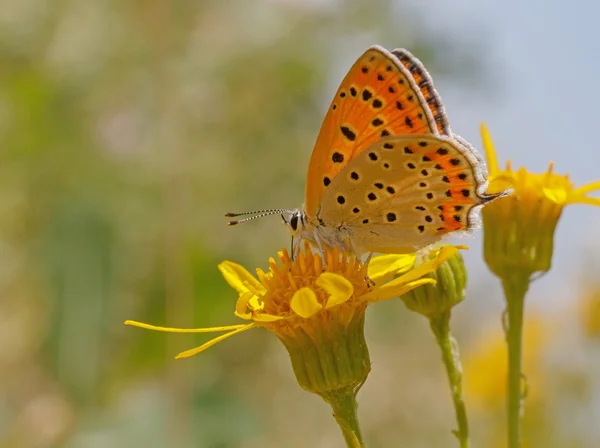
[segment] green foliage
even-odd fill
[[[388,0],[327,2],[261,1],[160,1],[52,2],[7,0],[0,15],[0,235],[1,332],[0,447],[159,446],[313,446],[337,428],[297,389],[285,352],[260,333],[230,340],[197,358],[174,362],[175,353],[202,343],[203,336],[167,336],[123,326],[124,319],[135,319],[162,325],[197,327],[236,322],[233,313],[236,297],[217,272],[216,264],[225,258],[264,268],[267,258],[290,243],[277,218],[226,229],[223,212],[300,204],[309,156],[327,104],[347,64],[368,45],[407,46],[437,72],[459,73],[442,54],[454,48],[452,40],[429,33],[406,5]],[[432,432],[398,414],[365,421],[366,439],[385,447],[402,439],[408,447],[427,436],[426,446],[451,441],[444,415],[433,419],[438,428]],[[395,347],[410,325],[383,326],[397,354],[416,358],[423,345]],[[443,373],[428,378],[439,385],[439,396],[446,397]],[[413,368],[430,372],[435,364],[424,361]],[[410,368],[395,383],[402,389]],[[418,392],[408,400],[422,400]],[[389,324],[390,316],[378,316]]]

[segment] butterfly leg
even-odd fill
[[[292,249],[293,257],[292,259],[294,260],[294,261],[298,259],[298,256],[302,241],[304,238],[301,234],[297,239],[295,243],[296,243],[294,247],[294,245],[293,236],[292,239],[292,243],[293,251]]]
[[[321,257],[323,261],[322,270],[324,273],[326,266],[326,262],[322,245],[316,228],[313,232],[314,238],[319,250]]]
[[[346,247],[353,253],[354,253],[358,258],[360,253],[353,240],[349,237],[347,237],[346,242]],[[371,286],[375,286],[375,282],[367,275],[365,277],[365,281]],[[365,262],[361,263],[368,266],[368,265],[374,253],[375,252],[369,252],[369,254]]]
[[[368,275],[365,276],[365,280],[370,286],[374,287],[376,285],[375,283]],[[369,256],[368,254],[366,261],[363,264],[367,265],[367,268],[374,254],[374,252],[369,252]]]
[[[292,257],[292,261],[294,261],[296,260],[295,247],[296,247],[294,244],[294,238],[295,237],[291,236],[291,240],[290,253]]]

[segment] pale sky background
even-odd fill
[[[501,167],[511,158],[514,169],[525,165],[530,172],[545,172],[551,160],[555,162],[554,172],[568,175],[577,186],[600,179],[600,139],[591,139],[599,118],[600,91],[593,85],[600,77],[600,3],[583,0],[525,0],[486,1],[476,0],[401,0],[402,9],[409,6],[426,26],[424,33],[464,43],[464,52],[473,47],[478,52],[472,56],[484,56],[482,78],[473,89],[468,86],[473,81],[441,76],[431,69],[437,90],[441,94],[454,132],[462,136],[483,152],[478,123],[485,121],[494,141]],[[600,256],[596,253],[600,246],[600,208],[580,205],[566,207],[557,228],[552,271],[531,286],[527,306],[537,308],[550,302],[559,308],[577,293],[577,282],[584,267],[593,273],[600,269]],[[498,282],[482,261],[482,230],[471,238],[459,240],[472,249],[464,255],[469,269],[471,291],[485,289],[497,309],[502,307],[502,297]],[[368,45],[379,44],[388,48],[404,46],[419,56],[418,52],[410,48],[410,41],[381,42],[374,35],[357,33],[350,45],[342,45],[354,49],[337,57],[329,88],[333,95],[347,70]],[[327,96],[322,104],[325,109],[331,99]],[[312,0],[318,3],[330,3],[326,0]],[[494,291],[489,285],[498,285]]]
[[[479,123],[485,121],[494,141],[501,167],[511,158],[514,169],[524,165],[532,172],[546,172],[550,161],[555,161],[555,173],[568,174],[576,186],[600,179],[600,139],[591,138],[600,117],[600,91],[593,85],[600,77],[600,3],[583,0],[526,0],[485,1],[475,0],[410,0],[401,2],[403,8],[408,4],[428,27],[422,32],[465,43],[464,49],[474,48],[483,53],[485,71],[474,89],[468,88],[471,81],[439,76],[432,69],[435,85],[444,102],[453,130],[482,151]],[[548,275],[533,284],[528,297],[528,306],[539,308],[549,301],[558,308],[577,292],[577,281],[584,266],[593,273],[599,270],[600,208],[575,204],[566,208],[559,223],[556,235],[553,268]],[[462,241],[472,249],[464,255],[469,268],[471,288],[479,290],[499,283],[482,262],[482,232],[478,231],[473,237]],[[329,90],[334,93],[346,71],[367,46],[377,44],[387,47],[405,46],[419,56],[410,46],[410,42],[381,42],[369,35],[357,34],[352,45],[356,50],[339,56]],[[499,287],[489,293],[498,308],[503,304]],[[329,103],[330,98],[325,98],[324,109]]]
[[[600,123],[600,92],[595,85],[600,78],[600,3],[582,0],[485,1],[471,0],[452,1],[435,0],[426,2],[415,2],[415,8],[425,12],[425,20],[436,29],[447,29],[465,41],[483,40],[493,85],[485,86],[474,95],[465,95],[465,87],[443,80],[436,83],[446,106],[453,129],[481,149],[478,122],[485,121],[493,138],[502,166],[510,157],[514,167],[525,165],[529,170],[539,172],[546,169],[550,160],[555,161],[555,173],[568,173],[577,186],[600,178],[600,140],[592,137]],[[600,208],[577,205],[566,208],[559,224],[555,240],[554,266],[548,275],[532,286],[528,306],[541,306],[551,294],[553,303],[559,306],[574,295],[575,282],[583,266],[592,259],[596,261],[593,272],[597,272],[599,265]],[[493,277],[480,262],[482,233],[478,232],[473,241],[467,241],[472,250],[467,256],[472,282],[493,282]]]

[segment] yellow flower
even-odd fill
[[[494,273],[504,279],[515,269],[529,276],[534,273],[549,271],[551,264],[554,232],[564,206],[571,204],[586,204],[600,206],[600,199],[588,196],[591,192],[600,190],[600,181],[595,182],[576,188],[566,175],[560,175],[553,172],[553,162],[543,174],[531,173],[523,167],[514,172],[508,160],[505,171],[500,169],[493,144],[485,125],[481,123],[481,131],[489,169],[489,183],[488,192],[495,193],[512,187],[513,195],[499,198],[484,208],[482,212],[484,232],[484,253],[487,264]]]
[[[582,330],[584,335],[590,338],[600,338],[600,289],[596,288],[589,288],[584,294],[579,304],[579,318]]]
[[[180,353],[177,358],[189,357],[201,352],[227,338],[250,329],[262,327],[274,333],[288,349],[295,373],[301,386],[322,396],[333,390],[345,387],[360,388],[370,370],[370,362],[363,331],[365,309],[371,303],[397,297],[418,286],[436,281],[421,277],[435,269],[458,250],[455,246],[445,246],[429,261],[413,269],[415,255],[389,255],[372,258],[367,274],[367,266],[354,256],[334,249],[324,248],[324,260],[307,245],[293,261],[284,248],[278,255],[279,264],[271,257],[268,272],[257,269],[255,278],[242,266],[230,261],[221,262],[219,268],[225,279],[238,294],[234,315],[250,323],[236,325],[195,329],[184,329],[160,327],[132,321],[124,323],[152,330],[171,332],[227,332],[198,347]]]
[[[483,209],[484,245],[484,257],[491,271],[501,279],[507,303],[506,314],[506,342],[508,346],[508,373],[507,396],[508,420],[508,446],[513,447],[520,446],[521,432],[521,419],[523,402],[522,391],[522,357],[524,309],[524,302],[533,274],[547,272],[551,269],[555,228],[565,206],[571,204],[586,204],[600,206],[600,198],[588,196],[591,192],[600,190],[600,182],[595,182],[576,188],[566,175],[559,175],[553,172],[553,163],[543,174],[531,173],[523,167],[514,172],[509,161],[505,170],[500,170],[494,148],[486,127],[482,123],[481,132],[490,170],[488,192],[493,193],[510,187],[513,194],[498,199]]]

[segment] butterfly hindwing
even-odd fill
[[[375,46],[368,49],[354,64],[342,82],[328,110],[312,154],[307,176],[305,210],[309,216],[314,216],[327,187],[352,159],[374,143],[388,136],[406,135],[438,134],[439,123],[431,112],[444,113],[440,103],[436,103],[435,109],[427,101],[414,76],[396,56],[381,47]],[[422,79],[429,83],[431,79],[419,64],[419,71],[422,75]],[[432,99],[439,99],[431,84]]]
[[[381,252],[406,252],[432,243],[442,238],[447,233],[471,229],[474,224],[473,208],[491,199],[483,193],[485,186],[485,169],[469,148],[459,141],[447,136],[422,135],[389,137],[373,145],[355,157],[339,174],[327,188],[318,215],[327,227],[345,227],[349,229],[356,247],[365,250]]]

